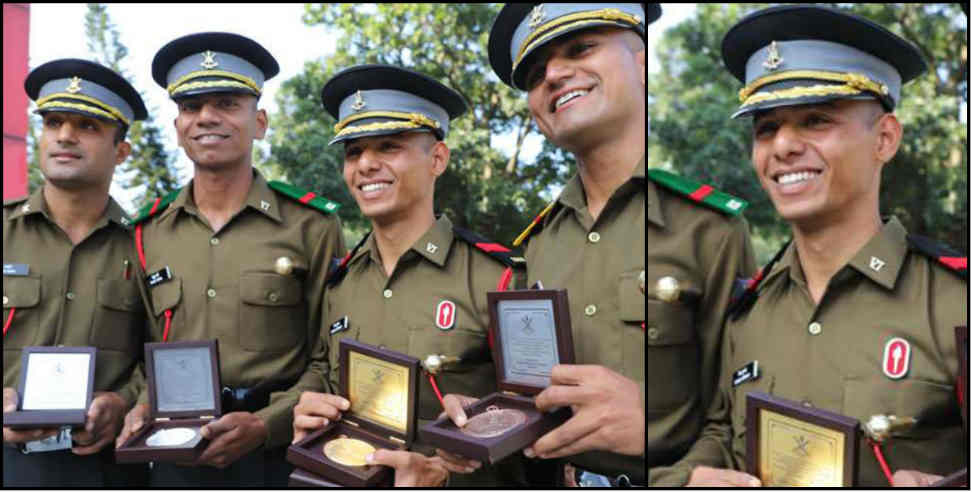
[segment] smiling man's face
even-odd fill
[[[252,154],[253,139],[263,139],[267,128],[267,117],[265,111],[257,109],[255,97],[247,94],[229,93],[215,93],[184,98],[177,101],[179,113],[174,122],[180,146],[184,148],[187,155],[196,165],[205,168],[215,169],[236,165],[249,165]]]
[[[44,113],[42,130],[39,140],[39,162],[42,173],[47,181],[61,188],[76,189],[92,186],[109,186],[115,167],[126,159],[130,152],[129,144],[123,141],[115,142],[119,126],[94,117],[70,112],[54,112]]]

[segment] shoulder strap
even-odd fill
[[[767,274],[772,271],[773,266],[777,263],[789,246],[791,241],[787,241],[765,266],[761,268],[749,279],[739,279],[734,287],[730,302],[727,311],[727,317],[734,321],[747,312],[755,302],[758,296],[758,290],[761,283]]]
[[[142,207],[138,212],[135,218],[132,222],[133,226],[139,224],[158,213],[166,209],[169,204],[176,199],[182,189],[178,189],[162,197],[158,197],[150,203]]]
[[[513,256],[511,250],[496,242],[487,239],[469,230],[457,227],[453,227],[453,231],[456,237],[473,246],[498,261],[509,267],[516,268],[525,268],[525,260],[521,257]]]
[[[674,192],[695,202],[704,204],[711,208],[729,215],[738,215],[748,206],[748,202],[716,189],[709,185],[701,184],[672,173],[658,169],[648,169],[647,174],[648,178],[660,185]]]
[[[344,277],[347,271],[350,259],[354,257],[358,251],[368,238],[371,232],[365,233],[361,239],[329,273],[324,287],[332,287],[340,282]]]
[[[328,214],[334,213],[340,208],[340,204],[327,199],[316,194],[280,181],[269,181],[268,186],[272,189],[300,203]]]
[[[950,247],[933,239],[923,236],[908,234],[907,238],[910,248],[931,259],[954,273],[967,282],[968,282],[968,258]]]
[[[543,209],[520,234],[513,242],[512,245],[516,247],[520,246],[526,239],[539,232],[543,229],[543,222],[544,218],[554,213],[559,207],[559,200],[554,200]]]

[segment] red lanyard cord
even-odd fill
[[[884,457],[879,443],[872,441],[870,441],[875,456],[885,476],[888,481],[889,486],[893,486],[893,479],[892,474],[888,465]]]
[[[16,309],[13,307],[11,307],[7,319],[4,324],[3,331],[3,335],[5,336],[8,330],[11,325],[14,314]]]

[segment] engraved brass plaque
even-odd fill
[[[761,409],[759,421],[760,431],[759,467],[764,486],[779,487],[799,486],[810,487],[842,487],[844,482],[844,433],[768,410]]]
[[[351,404],[350,413],[405,434],[408,426],[408,416],[410,368],[402,365],[380,359],[351,350],[348,355],[348,391]]]

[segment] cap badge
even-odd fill
[[[202,52],[203,60],[200,64],[200,66],[206,69],[212,69],[220,65],[218,63],[215,59],[215,53],[209,50]]]
[[[74,94],[81,91],[81,86],[80,88],[81,79],[76,76],[70,79],[70,82],[66,90],[69,93]]]
[[[780,55],[777,46],[776,41],[772,41],[769,50],[767,57],[763,64],[763,67],[771,71],[778,69],[784,60]]]
[[[359,111],[363,109],[367,105],[363,99],[360,89],[355,94],[355,98],[353,103],[350,108],[354,111]]]
[[[541,23],[543,23],[546,17],[546,14],[543,9],[543,4],[539,4],[533,8],[530,14],[530,18],[528,26],[532,29],[536,29]]]
[[[443,300],[436,306],[435,321],[436,326],[441,330],[445,331],[453,328],[455,321],[455,304],[451,301],[447,300]]]

